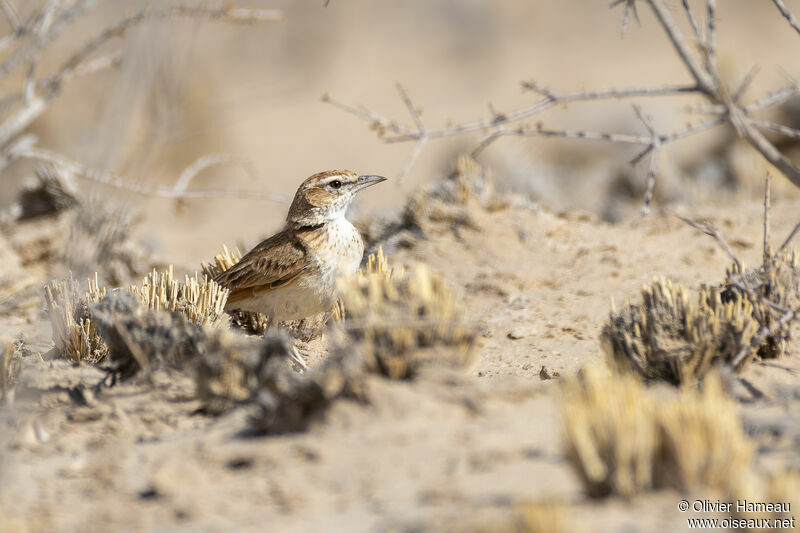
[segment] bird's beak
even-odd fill
[[[355,192],[365,188],[387,180],[387,178],[381,176],[375,175],[365,175],[359,176],[356,183]]]

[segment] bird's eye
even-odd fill
[[[342,182],[338,180],[333,180],[335,181],[330,182],[330,186],[335,189],[339,189],[342,185]]]

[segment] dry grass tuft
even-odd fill
[[[155,368],[165,364],[175,367],[180,367],[200,353],[212,330],[190,321],[186,315],[178,311],[162,311],[149,308],[142,302],[141,296],[124,290],[112,290],[99,301],[90,306],[91,315],[98,331],[108,347],[107,365],[115,379],[126,379],[136,374],[143,368],[148,375]]]
[[[203,410],[211,415],[225,412],[238,405],[253,401],[255,392],[258,388],[258,375],[262,371],[261,367],[273,359],[286,361],[293,345],[284,333],[269,333],[256,341],[226,333],[209,339],[209,344],[205,354],[197,362],[196,387],[198,396],[204,403]]]
[[[184,348],[167,346],[165,338],[170,327],[188,333],[189,324],[207,328],[222,323],[227,291],[205,277],[201,282],[197,274],[193,277],[185,276],[183,281],[174,280],[171,265],[164,273],[154,270],[138,285],[132,285],[128,291],[110,291],[100,284],[98,274],[88,281],[88,290],[82,294],[77,282],[72,279],[51,282],[46,288],[45,297],[52,326],[54,343],[63,357],[75,363],[87,362],[93,365],[105,361],[109,351],[115,352],[113,358],[115,366],[130,367],[133,374],[142,365],[128,363],[140,359],[134,356],[138,348],[127,346],[126,333],[113,333],[118,325],[129,334],[152,327],[153,338],[148,340],[143,332],[139,342],[146,359],[153,350],[163,350],[165,359],[173,359]],[[113,340],[114,346],[109,345],[109,335]],[[113,293],[113,297],[107,300],[107,293]],[[166,311],[165,315],[159,315],[159,311]],[[149,316],[145,311],[154,311]],[[132,375],[125,371],[123,375]]]
[[[89,306],[100,301],[105,296],[106,288],[100,288],[97,279],[89,282],[89,291],[81,293],[78,282],[71,278],[67,280],[55,280],[46,285],[44,295],[52,328],[52,337],[55,345],[62,357],[76,364],[84,362],[94,364],[104,361],[108,352],[108,347],[100,335],[96,323],[91,317]]]
[[[259,366],[254,371],[257,387],[254,393],[256,409],[250,419],[250,425],[255,431],[272,434],[303,431],[339,398],[349,398],[366,402],[366,395],[361,361],[346,351],[339,349],[329,355],[320,366],[304,374],[298,374],[290,369],[283,358],[261,358]]]
[[[209,263],[201,262],[201,268],[204,273],[209,279],[213,279],[239,262],[242,256],[238,249],[231,250],[224,244],[222,251],[215,256],[213,263]],[[270,320],[266,315],[259,313],[236,310],[230,314],[233,324],[247,331],[254,333],[263,333],[270,327]]]
[[[565,518],[566,511],[563,505],[555,503],[531,503],[520,506],[518,509],[519,519],[516,527],[512,530],[516,533],[558,533],[570,531],[574,531],[574,528],[567,526],[568,522]]]
[[[358,346],[370,370],[391,378],[400,379],[412,377],[425,363],[445,362],[458,366],[466,366],[471,360],[471,349],[476,336],[475,330],[466,324],[463,309],[455,295],[440,276],[431,272],[426,266],[420,266],[410,273],[389,268],[376,258],[372,272],[361,272],[339,282],[339,289],[348,317],[346,328],[350,340]]]
[[[603,368],[591,366],[584,369],[578,378],[564,380],[564,393],[562,412],[566,429],[568,456],[591,496],[602,496],[617,494],[628,497],[653,486],[653,455],[656,449],[658,433],[654,420],[654,406],[637,377],[626,372],[613,377]]]
[[[478,229],[474,214],[474,209],[479,209],[491,211],[508,207],[508,202],[495,191],[494,184],[487,171],[471,157],[467,155],[462,155],[458,158],[455,170],[446,178],[425,187],[411,197],[398,218],[362,224],[360,228],[367,244],[367,250],[374,250],[381,246],[389,248],[396,246],[412,246],[416,239],[430,235],[458,232],[464,228]]]
[[[770,518],[775,519],[785,520],[789,519],[794,520],[795,513],[790,512],[790,510],[796,510],[800,504],[800,472],[796,471],[785,470],[773,476],[768,480],[766,497],[760,500],[764,502],[773,502],[789,504],[789,509],[785,512],[776,512],[771,514]]]
[[[52,216],[70,208],[77,206],[79,202],[77,198],[77,187],[74,181],[70,179],[68,175],[52,165],[38,165],[35,172],[35,179],[29,183],[25,183],[12,210],[16,213],[16,221],[25,221],[41,217]]]
[[[15,385],[19,380],[21,371],[21,354],[16,344],[8,342],[0,344],[0,400],[4,400],[9,397],[13,390]]]
[[[704,382],[702,390],[682,389],[677,395],[661,397],[629,373],[614,374],[598,367],[587,367],[579,377],[565,380],[562,410],[566,431],[567,455],[591,496],[600,497],[614,494],[629,497],[646,490],[669,487],[684,491],[696,490],[701,487],[720,489],[730,494],[739,492],[750,471],[752,447],[743,430],[736,403],[724,395],[720,379],[708,377]]]
[[[231,334],[214,336],[206,345],[206,350],[197,361],[196,383],[198,396],[204,403],[203,410],[210,414],[220,414],[239,405],[250,404],[254,407],[250,420],[251,428],[260,433],[281,433],[301,431],[338,397],[365,398],[360,361],[343,350],[336,350],[318,367],[304,374],[293,371],[287,363],[292,349],[291,339],[285,332],[277,330],[255,340],[235,336]]]
[[[708,487],[718,488],[731,493],[741,492],[750,470],[753,446],[745,434],[739,415],[739,405],[725,394],[721,380],[714,375],[714,379],[706,379],[701,390],[695,389],[683,390],[673,400],[656,403],[656,417],[659,433],[659,449],[656,458],[655,480],[658,486],[672,487],[687,491]]]
[[[612,310],[609,321],[602,330],[601,341],[605,351],[618,367],[633,369],[648,379],[662,379],[674,384],[689,383],[702,379],[712,367],[732,360],[742,348],[747,348],[759,329],[750,304],[743,294],[729,294],[716,288],[709,288],[694,296],[688,290],[663,279],[655,279],[651,284],[642,287],[642,304],[626,304],[618,314]]]
[[[228,290],[220,286],[206,275],[200,280],[197,273],[192,277],[185,275],[183,282],[175,280],[173,276],[173,268],[171,264],[165,273],[154,270],[144,278],[140,286],[131,286],[130,291],[138,296],[148,309],[157,310],[176,311],[181,313],[192,323],[204,325],[214,325],[225,315],[224,308],[228,294]]]
[[[722,298],[724,302],[747,298],[742,282],[743,278],[759,298],[753,311],[754,316],[764,316],[764,326],[770,329],[781,313],[765,302],[765,299],[783,310],[792,310],[800,308],[800,257],[795,249],[786,249],[773,256],[769,251],[766,255],[770,257],[762,267],[745,271],[743,277],[735,263],[726,273],[726,280],[722,287]],[[765,338],[758,348],[757,353],[761,358],[777,358],[784,354],[791,331],[791,322],[787,322]]]

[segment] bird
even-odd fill
[[[284,229],[258,244],[230,268],[218,274],[213,281],[229,290],[225,311],[239,310],[265,314],[272,324],[305,318],[331,310],[337,300],[336,279],[356,272],[362,261],[364,250],[364,242],[359,232],[346,217],[347,209],[359,191],[385,181],[385,177],[374,175],[360,175],[350,170],[329,170],[312,175],[299,186],[289,209]]]

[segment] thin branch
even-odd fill
[[[243,168],[252,176],[252,164],[248,159],[238,156],[227,154],[209,154],[199,158],[185,169],[180,175],[173,188],[174,192],[180,194],[185,193],[191,181],[198,175],[204,171],[214,166],[227,165],[233,165]]]
[[[546,89],[534,81],[523,81],[521,84],[524,89],[532,91],[561,103],[576,101],[587,100],[619,99],[637,97],[651,97],[686,94],[698,92],[699,88],[696,84],[668,85],[653,87],[644,86],[621,88],[615,88],[593,91],[569,92],[557,92]]]
[[[766,321],[761,308],[758,304],[763,300],[757,295],[749,284],[745,275],[745,271],[742,263],[734,253],[718,229],[712,226],[697,223],[686,218],[676,214],[675,216],[688,225],[715,239],[715,240],[735,264],[744,288],[745,293],[753,308],[753,311],[759,324],[764,325]]]
[[[793,29],[800,35],[800,22],[788,9],[782,0],[773,0],[773,2],[781,14],[788,22]]]
[[[146,8],[125,17],[105,29],[72,54],[50,78],[48,84],[51,91],[57,91],[61,82],[66,78],[96,50],[105,43],[113,38],[121,38],[132,27],[147,21],[174,18],[199,18],[223,21],[238,24],[251,24],[261,22],[277,22],[283,19],[282,11],[275,9],[252,9],[232,8],[210,9],[200,7],[178,6],[173,8],[157,9]]]
[[[647,0],[660,24],[661,24],[677,53],[689,70],[699,89],[710,97],[717,93],[717,85],[709,73],[702,68],[686,42],[685,38],[675,22],[670,12],[661,0]]]
[[[654,145],[652,150],[650,163],[646,179],[646,187],[644,200],[644,204],[642,208],[642,215],[645,216],[649,215],[651,205],[654,195],[656,181],[656,177],[660,147],[660,145]]]
[[[739,86],[737,87],[732,96],[734,102],[738,104],[741,98],[750,86],[752,83],[759,70],[758,65],[754,65],[748,72],[743,79]]]
[[[22,159],[30,159],[49,163],[61,168],[67,173],[77,176],[105,185],[132,192],[139,195],[171,199],[226,198],[261,200],[265,200],[285,203],[291,199],[288,195],[249,190],[211,189],[189,189],[181,190],[176,187],[150,186],[140,183],[131,182],[118,175],[89,167],[51,151],[25,144],[17,147],[9,147],[3,154],[6,162]]]
[[[770,244],[770,218],[771,196],[772,178],[771,174],[767,171],[765,182],[764,200],[763,231],[763,242],[762,246],[763,260],[763,268],[767,271],[771,270],[772,260],[772,254]]]
[[[768,337],[776,332],[781,328],[800,317],[800,308],[788,311],[782,315],[768,327],[763,325],[755,336],[754,336],[749,345],[742,347],[730,362],[731,368],[737,368],[750,356],[755,352],[760,344]]]
[[[21,26],[20,20],[15,7],[11,0],[2,0],[0,3],[2,6],[3,12],[9,23],[12,29],[16,32]]]
[[[701,30],[699,24],[697,20],[694,16],[688,3],[688,0],[682,0],[682,6],[687,17],[687,19],[693,31],[698,46],[702,46],[703,38]]]
[[[408,157],[400,173],[397,178],[398,183],[402,182],[409,173],[414,164],[418,158],[428,140],[428,136],[423,122],[421,118],[420,113],[401,84],[397,82],[396,87],[417,128],[418,139]]]
[[[787,100],[797,94],[799,88],[795,85],[792,85],[778,89],[769,93],[763,97],[743,107],[743,111],[748,114],[779,104]]]
[[[779,248],[776,253],[776,256],[783,252],[788,246],[793,239],[800,230],[800,222],[798,222]]]
[[[706,6],[707,28],[704,49],[705,54],[709,72],[716,74],[717,72],[716,47],[717,43],[716,18],[716,0],[706,0]]]
[[[621,20],[621,37],[624,38],[627,32],[630,16],[632,14],[637,23],[640,24],[640,22],[636,5],[636,0],[614,0],[610,5],[610,9],[624,3],[623,8],[623,12]]]
[[[766,120],[754,119],[748,119],[749,122],[757,127],[778,133],[786,137],[794,139],[800,139],[800,130]]]

